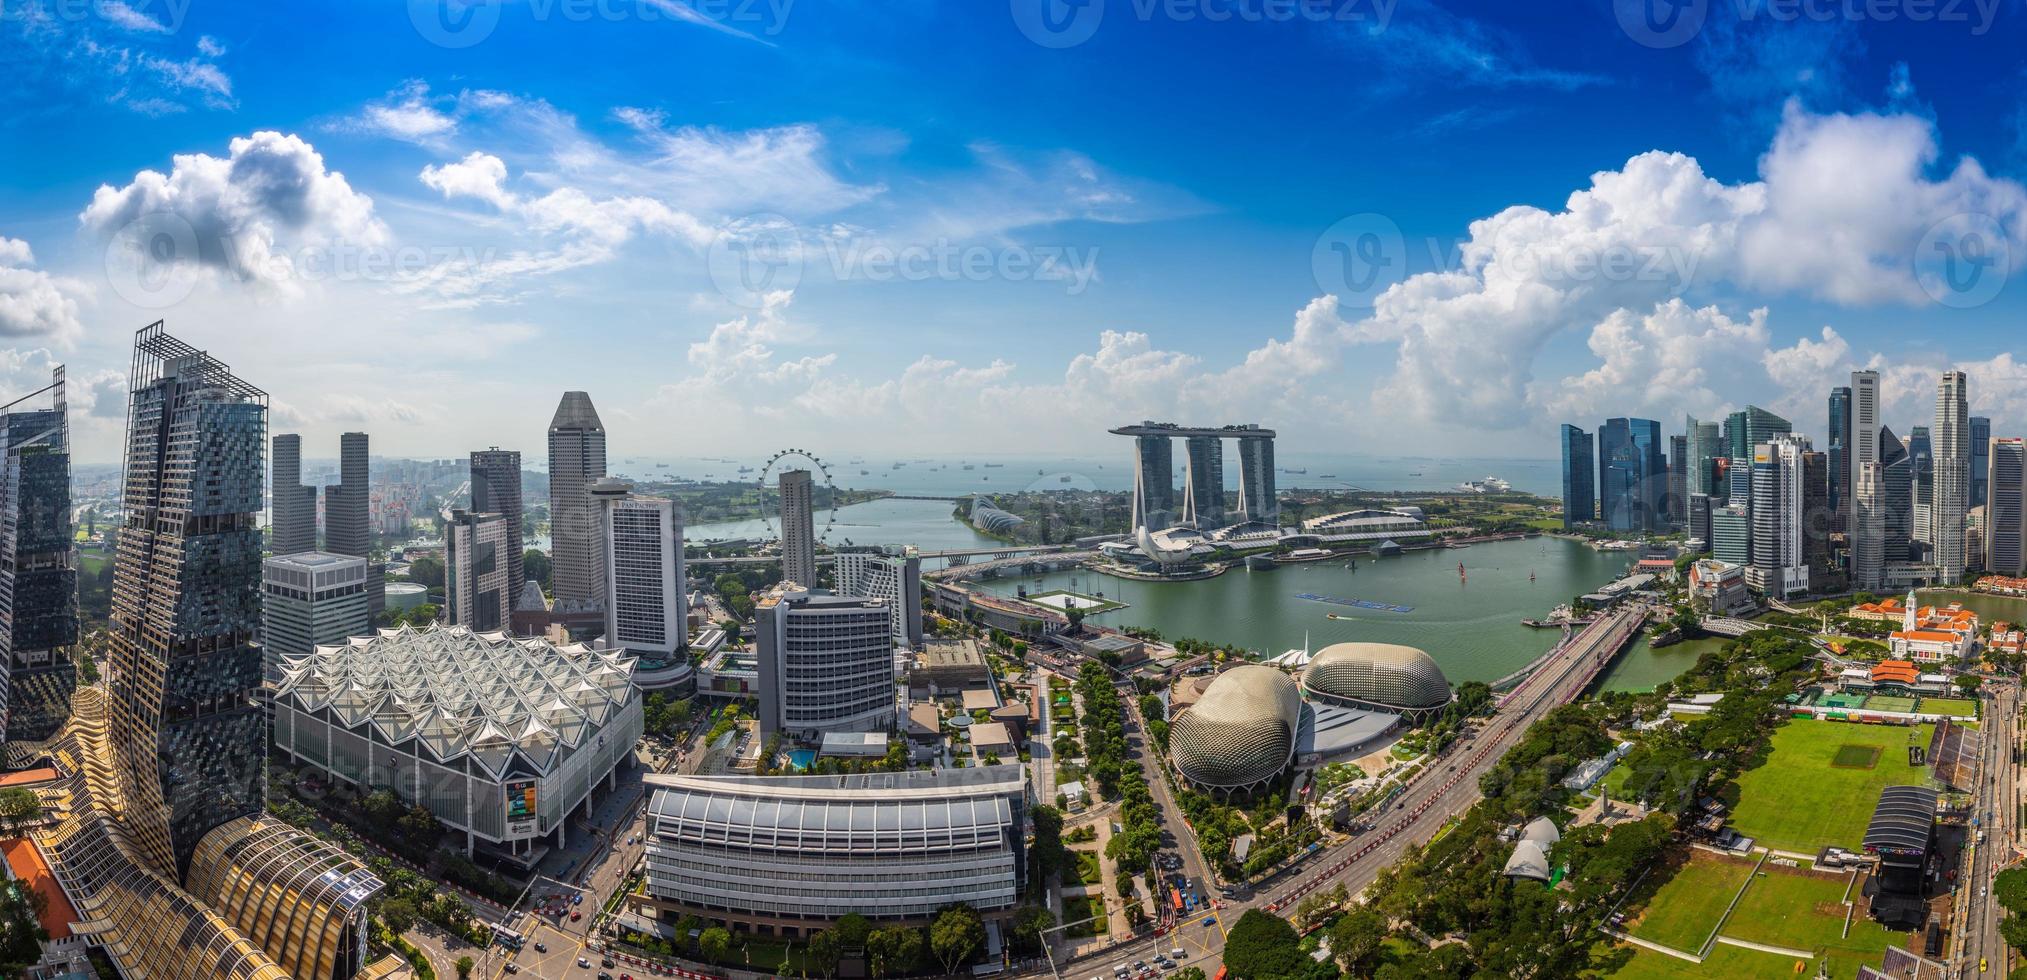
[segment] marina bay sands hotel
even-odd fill
[[[1108,430],[1113,434],[1135,438],[1135,483],[1133,499],[1133,526],[1154,529],[1185,525],[1208,531],[1246,522],[1274,526],[1279,519],[1275,486],[1274,431],[1250,424],[1203,428],[1147,421]],[[1230,438],[1238,442],[1240,475],[1236,506],[1228,506],[1224,473],[1224,441]],[[1179,512],[1174,475],[1173,439],[1185,440],[1185,467]]]

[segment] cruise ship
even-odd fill
[[[1487,476],[1481,480],[1473,481],[1466,481],[1460,485],[1460,489],[1470,492],[1479,493],[1503,493],[1511,491],[1512,487],[1508,481],[1495,476]]]

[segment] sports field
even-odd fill
[[[1968,718],[1976,717],[1978,705],[1974,701],[1963,699],[1935,698],[1923,698],[1920,703],[1920,710],[1925,713],[1940,714]]]
[[[1640,938],[1692,954],[1699,951],[1752,869],[1754,862],[1717,856],[1703,851],[1688,851],[1686,863],[1679,857],[1657,865],[1623,909],[1627,916],[1625,931]]]
[[[1869,710],[1903,712],[1913,712],[1917,706],[1914,698],[1878,695],[1867,698],[1864,707]]]
[[[1765,764],[1741,774],[1736,785],[1723,794],[1734,806],[1732,827],[1768,847],[1811,854],[1830,844],[1856,849],[1860,844],[1881,790],[1887,786],[1920,784],[1928,777],[1926,767],[1907,766],[1907,745],[1928,746],[1933,725],[1892,726],[1795,719],[1777,729],[1771,740],[1771,752]],[[1876,748],[1879,754],[1870,768],[1858,764],[1858,756]]]
[[[1853,912],[1849,936],[1844,936],[1846,876],[1807,872],[1768,864],[1754,879],[1723,929],[1724,936],[1801,950],[1819,951],[1832,962],[1834,976],[1853,976],[1859,964],[1878,964],[1880,954],[1889,946],[1905,940],[1907,934],[1891,932],[1864,914]]]
[[[1703,963],[1698,964],[1644,949],[1632,948],[1633,955],[1624,965],[1611,974],[1612,980],[1710,980],[1717,977],[1732,980],[1807,980],[1814,977],[1813,962],[1717,943]],[[1832,974],[1840,979],[1855,976],[1855,970]],[[1805,972],[1795,972],[1796,963],[1808,963]]]

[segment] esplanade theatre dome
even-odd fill
[[[1424,714],[1443,708],[1451,699],[1450,685],[1439,667],[1425,651],[1408,646],[1379,643],[1349,642],[1330,645],[1317,653],[1302,675],[1301,686],[1310,696],[1324,702],[1385,709],[1408,714]]]
[[[1169,738],[1170,751],[1179,772],[1192,783],[1208,789],[1239,793],[1265,784],[1281,773],[1292,761],[1303,708],[1300,692],[1292,678],[1271,667],[1247,664],[1222,672],[1205,689],[1201,698],[1172,721]]]

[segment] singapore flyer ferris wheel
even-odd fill
[[[758,480],[762,516],[770,538],[780,541],[783,526],[782,501],[776,481],[781,474],[794,470],[807,470],[811,475],[811,519],[816,543],[825,544],[837,521],[837,495],[829,466],[819,457],[805,450],[791,448],[779,451],[770,456],[760,472]],[[771,506],[767,503],[770,496],[774,499]]]

